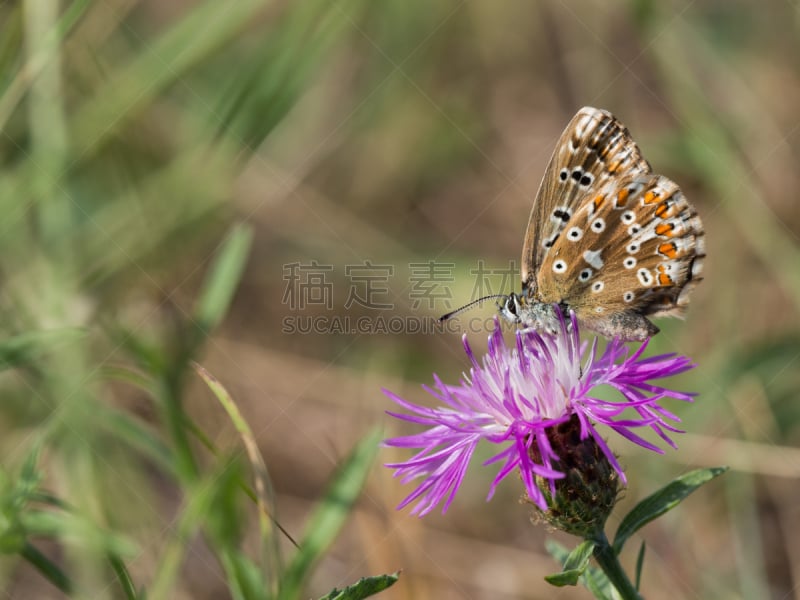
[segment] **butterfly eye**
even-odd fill
[[[559,174],[559,178],[561,182],[565,182],[568,178],[569,174],[568,170],[565,168],[561,170]]]
[[[627,210],[621,215],[621,219],[623,223],[628,224],[630,224],[634,222],[635,218],[635,214],[633,211]]]
[[[585,173],[580,179],[580,185],[584,187],[587,187],[591,185],[594,179],[593,175],[590,173]]]
[[[596,233],[602,233],[605,229],[605,221],[601,218],[597,218],[592,222],[591,227],[592,231]]]
[[[636,266],[637,262],[637,261],[634,257],[630,256],[623,261],[623,266],[627,269],[631,269]]]
[[[561,260],[556,260],[553,264],[553,271],[557,273],[563,273],[567,270],[567,265],[565,261]]]
[[[517,315],[515,298],[512,294],[507,299],[505,305],[505,309],[511,314],[515,316]]]
[[[588,268],[584,269],[583,269],[579,275],[579,279],[582,281],[588,281],[591,277],[593,273],[592,269]]]
[[[627,303],[628,303],[632,302],[635,296],[634,292],[630,291],[628,291],[623,294],[623,300]]]
[[[638,252],[639,250],[639,244],[634,242],[632,242],[626,246],[626,251],[630,254],[634,254]]]
[[[601,292],[604,288],[604,284],[603,281],[596,281],[592,286],[591,288],[593,293],[597,293]]]

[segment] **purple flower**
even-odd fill
[[[556,480],[565,476],[558,468],[559,458],[546,434],[547,430],[575,418],[580,422],[580,439],[592,437],[624,482],[624,473],[615,456],[596,429],[597,424],[606,425],[632,442],[659,453],[663,451],[635,433],[636,428],[649,427],[671,446],[675,446],[668,434],[681,431],[669,423],[680,420],[658,403],[667,397],[691,402],[693,394],[672,391],[652,381],[690,370],[694,365],[685,357],[670,354],[642,359],[646,341],[633,354],[625,344],[616,339],[609,342],[602,355],[598,356],[597,339],[590,345],[580,342],[577,320],[572,314],[569,321],[561,317],[559,330],[556,334],[540,333],[530,329],[516,331],[516,347],[506,347],[498,320],[488,342],[488,352],[480,363],[464,337],[462,342],[473,367],[457,386],[447,385],[434,375],[435,387],[422,386],[446,407],[428,408],[408,402],[388,390],[383,392],[411,414],[387,412],[398,419],[427,426],[422,433],[385,440],[384,445],[420,449],[415,456],[404,462],[387,464],[404,483],[420,479],[419,486],[397,506],[402,508],[416,501],[412,514],[425,515],[443,500],[445,513],[460,485],[477,444],[481,439],[496,444],[501,450],[483,464],[502,463],[490,487],[487,500],[492,497],[498,483],[518,468],[530,500],[543,510],[547,510],[546,498],[536,484],[537,477],[548,481],[553,494]],[[614,401],[602,399],[592,394],[595,388],[604,384],[621,395]]]

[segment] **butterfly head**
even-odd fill
[[[502,302],[498,302],[498,308],[501,315],[509,322],[521,325],[525,328],[532,328],[538,331],[556,333],[559,329],[560,321],[556,306],[548,303],[544,303],[528,298],[526,294],[521,295],[511,292]],[[563,314],[567,314],[567,307],[562,305],[560,309]]]
[[[524,299],[512,291],[502,302],[497,302],[498,309],[501,315],[508,321],[512,323],[520,323],[523,310]]]

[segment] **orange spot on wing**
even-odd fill
[[[613,174],[612,175],[616,173],[620,167],[621,163],[622,162],[618,160],[613,163],[609,166],[607,170],[609,174]]]
[[[674,229],[674,223],[661,223],[656,225],[655,229],[655,233],[660,236],[671,236]]]
[[[616,207],[623,207],[626,205],[629,194],[629,190],[626,188],[624,188],[618,192],[615,204]]]
[[[655,211],[656,216],[660,218],[664,218],[669,212],[670,207],[668,202],[666,201],[658,205]]]
[[[594,211],[597,211],[604,202],[605,200],[605,195],[603,194],[599,194],[594,198],[593,203],[594,207]]]
[[[657,201],[661,197],[651,190],[650,190],[645,193],[643,200],[643,204],[651,204]]]
[[[674,282],[670,275],[669,275],[665,273],[659,273],[658,276],[658,281],[660,285],[665,286],[673,284]]]
[[[657,250],[659,254],[663,255],[671,259],[675,258],[677,255],[677,245],[673,242],[666,242],[659,245]]]

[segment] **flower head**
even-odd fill
[[[547,434],[563,423],[576,422],[580,440],[591,438],[624,483],[623,469],[595,427],[602,423],[634,443],[660,453],[664,452],[634,431],[642,427],[649,428],[674,448],[668,433],[681,432],[669,423],[680,419],[663,408],[659,403],[667,397],[691,402],[693,394],[672,391],[653,382],[683,372],[695,366],[685,357],[670,354],[641,359],[647,341],[634,352],[617,339],[610,341],[599,357],[596,338],[591,346],[580,341],[577,321],[572,314],[568,320],[562,316],[555,335],[529,329],[516,331],[516,345],[506,346],[498,320],[488,342],[488,352],[479,362],[464,335],[463,344],[472,366],[459,385],[446,385],[434,374],[434,387],[423,387],[445,406],[429,408],[413,404],[384,389],[385,394],[408,413],[387,412],[396,418],[429,427],[420,433],[386,440],[384,445],[419,449],[415,456],[404,462],[387,464],[404,483],[421,478],[415,490],[403,500],[398,509],[417,501],[411,513],[423,516],[444,500],[443,513],[449,507],[462,481],[478,442],[484,440],[497,445],[500,450],[483,464],[502,464],[489,489],[490,499],[500,481],[518,469],[529,499],[544,511],[548,506],[546,496],[555,496],[555,482],[565,477],[558,448],[552,444]],[[604,384],[620,394],[614,401],[598,398],[593,390]],[[550,494],[544,494],[536,482],[549,481]]]

